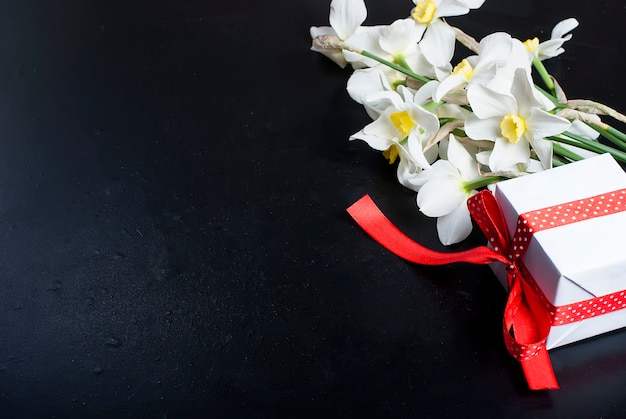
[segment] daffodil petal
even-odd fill
[[[389,82],[389,78],[394,76],[386,74],[383,66],[378,66],[373,68],[358,69],[354,71],[348,80],[347,85],[347,91],[351,98],[356,102],[364,105],[365,110],[372,119],[377,119],[380,115],[391,103],[389,99],[385,97],[374,97],[375,94],[381,92],[393,92],[392,88]],[[393,70],[394,73],[398,73]]]
[[[448,143],[447,156],[449,161],[459,172],[461,179],[465,181],[470,181],[480,177],[476,162],[464,146],[457,141],[454,135],[450,134]]]
[[[454,53],[455,39],[455,34],[452,28],[447,24],[439,19],[435,19],[429,24],[427,29],[420,44],[424,55],[429,62],[436,67],[440,67],[448,65]]]
[[[418,105],[422,106],[427,103],[431,100],[437,87],[439,86],[440,82],[436,80],[432,80],[427,83],[417,90],[414,96],[414,103],[418,104]]]
[[[367,51],[375,55],[385,58],[390,58],[386,52],[381,49],[378,43],[379,31],[377,28],[370,28],[367,30],[360,31],[345,41],[344,44],[353,48]],[[344,50],[344,54],[348,62],[367,67],[374,67],[380,65],[377,61],[352,51]]]
[[[562,45],[567,41],[571,39],[572,35],[568,33],[578,26],[578,21],[574,18],[569,18],[558,23],[553,29],[551,33],[551,39],[540,44],[538,48],[537,54],[540,59],[543,60],[557,56],[564,52]]]
[[[480,7],[484,2],[484,0],[446,0],[439,2],[437,9],[436,17],[458,16],[463,15],[468,13],[470,9],[474,9]]]
[[[381,103],[381,107],[385,103],[387,108],[392,107],[394,110],[403,107],[404,102],[401,96],[396,92],[392,90],[379,90],[366,94],[364,101],[366,103]],[[389,113],[393,112],[391,109]]]
[[[421,185],[413,182],[414,179],[421,173],[422,173],[422,169],[412,163],[409,159],[402,155],[402,150],[401,155],[400,161],[398,165],[397,172],[397,178],[400,184],[412,190],[417,192]]]
[[[405,51],[405,61],[414,72],[421,75],[431,79],[437,78],[435,76],[436,70],[433,66],[425,57],[419,45],[416,45],[415,48],[410,49]]]
[[[371,93],[386,90],[392,90],[382,75],[382,70],[378,67],[373,68],[359,69],[354,71],[347,81],[347,91],[351,98],[358,103],[363,104],[367,95]]]
[[[462,107],[458,105],[452,104],[444,104],[437,107],[437,115],[441,118],[449,118],[465,120],[471,115],[471,112]]]
[[[438,87],[435,92],[433,99],[436,103],[437,102],[441,101],[444,96],[449,92],[454,89],[458,89],[463,87],[467,82],[464,76],[460,75],[451,75],[443,80]]]
[[[435,162],[438,159],[439,155],[439,147],[437,143],[429,148],[425,151],[424,152],[424,156],[429,163],[431,164]]]
[[[415,186],[419,189],[423,185],[430,180],[439,176],[456,176],[459,174],[455,170],[453,166],[444,160],[439,160],[443,163],[436,162],[428,168],[424,170],[417,174],[414,178],[410,180],[410,183]]]
[[[529,141],[532,148],[537,155],[541,164],[544,169],[548,169],[552,168],[553,148],[552,142],[547,140],[541,139],[534,140],[530,139]]]
[[[334,0],[331,2],[329,20],[330,24],[334,29],[341,40],[346,40],[355,33],[357,29],[365,20],[367,16],[367,12],[365,4],[363,0]]]
[[[535,173],[540,172],[546,170],[541,163],[541,162],[535,159],[530,159],[528,164],[525,169],[526,174],[527,173]]]
[[[551,33],[551,39],[555,39],[562,38],[567,34],[577,27],[580,23],[574,18],[569,18],[559,22],[553,29]]]
[[[424,136],[429,137],[435,133],[439,128],[439,121],[437,116],[431,112],[427,111],[422,107],[417,105],[413,105],[412,112],[424,132]]]
[[[390,119],[389,115],[395,111],[394,107],[389,107],[382,113],[380,117],[364,127],[362,131],[365,135],[378,137],[385,138],[389,140],[398,140],[399,132]],[[380,150],[380,148],[376,148]]]
[[[392,55],[397,53],[404,52],[411,47],[416,48],[419,41],[423,35],[424,27],[418,26],[415,24],[415,20],[411,18],[399,19],[393,22],[391,25],[383,27],[380,30],[379,45],[383,50]]]
[[[437,228],[438,236],[442,244],[447,245],[458,243],[467,238],[471,232],[473,227],[470,214],[466,202],[462,202],[454,211],[437,219]]]
[[[465,133],[471,138],[475,140],[485,140],[494,141],[501,136],[500,121],[501,123],[501,116],[497,116],[485,119],[479,119],[474,115],[470,115],[465,122]]]
[[[417,203],[421,212],[430,217],[439,217],[453,212],[459,205],[465,201],[466,197],[461,190],[458,173],[456,177],[451,175],[447,176],[440,176],[434,177],[423,185],[418,192]],[[446,190],[446,194],[441,192]]]
[[[401,96],[404,102],[414,102],[414,91],[410,89],[403,85],[398,85],[397,89],[398,94]]]
[[[488,166],[489,164],[489,159],[491,154],[491,150],[487,151],[484,151],[476,153],[475,157],[476,157],[477,162],[483,165]]]
[[[559,134],[569,129],[571,124],[567,119],[551,114],[539,108],[533,108],[531,111],[526,123],[527,125],[528,132],[533,140],[536,140]]]
[[[512,46],[512,39],[509,34],[502,32],[497,32],[484,37],[480,42],[479,47],[480,49],[479,60],[476,66],[480,66],[498,64],[505,59],[511,54]]]
[[[483,4],[485,0],[457,0],[457,1],[465,6],[470,9],[475,9],[480,8]]]
[[[561,40],[555,40],[549,41],[544,42],[542,46],[543,48],[539,49],[537,55],[541,61],[547,60],[547,59],[555,57],[562,54],[566,50],[562,47],[563,41]]]
[[[500,93],[481,85],[473,84],[468,89],[467,97],[474,114],[481,119],[485,119],[497,116],[502,116],[511,113],[517,113],[517,104],[514,97],[506,94]]]
[[[599,137],[599,133],[595,130],[584,123],[578,120],[573,120],[570,128],[568,128],[568,132],[590,139],[596,139]],[[592,155],[596,155],[595,153]]]
[[[431,165],[423,151],[423,146],[422,142],[414,131],[409,134],[407,145],[410,154],[413,158],[418,166],[425,169],[430,167]]]
[[[514,144],[503,138],[496,139],[496,141],[489,160],[489,167],[494,172],[511,170],[510,169],[514,166],[520,163],[527,165],[530,158],[530,149],[529,144],[526,140],[521,139]]]
[[[364,141],[372,148],[379,151],[383,151],[387,149],[395,143],[387,138],[374,135],[368,135],[362,130],[354,134],[349,137],[349,140],[356,140],[356,139]]]
[[[520,68],[515,70],[513,82],[511,89],[511,94],[516,100],[518,107],[517,111],[514,113],[526,116],[530,113],[531,109],[543,106],[547,104],[541,102],[536,98],[531,77],[530,72],[525,69]],[[555,106],[551,103],[548,103],[549,108]]]

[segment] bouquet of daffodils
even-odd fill
[[[549,40],[529,39],[523,42],[503,32],[493,33],[478,41],[445,21],[445,17],[463,15],[481,6],[485,0],[416,0],[410,16],[382,26],[362,26],[367,14],[364,0],[331,0],[329,26],[311,28],[312,50],[322,53],[342,67],[351,66],[354,70],[347,83],[348,94],[364,108],[373,121],[349,138],[364,141],[393,164],[397,162],[397,178],[401,184],[417,193],[417,205],[423,214],[437,218],[438,237],[444,245],[460,242],[470,234],[473,224],[465,201],[479,190],[502,180],[544,170],[601,153],[610,153],[618,161],[626,164],[626,135],[603,122],[599,115],[607,115],[626,123],[625,116],[602,104],[586,100],[569,100],[554,78],[548,74],[542,62],[564,52],[563,46],[579,23],[572,17],[555,25]],[[457,41],[473,53],[455,64],[451,63]],[[533,74],[541,80],[541,86],[534,84]],[[597,141],[601,135],[606,141]]]

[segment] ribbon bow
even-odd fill
[[[512,240],[509,236],[505,221],[498,203],[492,193],[485,190],[469,198],[468,203],[470,213],[487,238],[490,246],[481,246],[464,251],[451,253],[433,251],[420,245],[402,233],[385,217],[367,194],[347,209],[352,218],[371,236],[387,249],[406,260],[422,265],[439,265],[460,262],[478,264],[503,263],[506,267],[509,292],[503,318],[503,328],[505,344],[510,354],[520,362],[530,389],[559,389],[546,348],[546,340],[550,330],[551,320],[550,315],[536,291],[526,279],[528,274],[520,258],[524,253],[533,230],[529,228],[518,228]]]

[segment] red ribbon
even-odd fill
[[[438,265],[459,262],[466,262],[476,264],[503,263],[507,266],[509,290],[509,294],[504,313],[503,326],[506,347],[511,355],[520,362],[530,389],[559,389],[546,348],[546,340],[550,330],[551,319],[544,303],[531,284],[523,278],[521,261],[518,260],[523,252],[515,252],[507,230],[505,221],[497,201],[489,191],[483,191],[468,199],[468,205],[472,216],[488,238],[491,247],[483,246],[456,253],[437,252],[419,245],[401,232],[386,218],[367,194],[348,208],[348,212],[363,229],[382,245],[397,255],[412,262],[425,265]]]
[[[365,231],[386,248],[404,259],[423,265],[438,265],[459,262],[482,264],[500,262],[506,264],[509,293],[504,313],[503,324],[505,344],[510,354],[520,362],[530,388],[534,390],[558,388],[546,347],[546,341],[552,325],[562,325],[626,308],[626,290],[558,307],[549,302],[520,259],[526,250],[532,236],[536,232],[594,218],[626,211],[626,188],[587,198],[560,204],[525,213],[519,216],[513,237],[509,237],[508,230],[498,202],[490,192],[485,190],[467,199],[470,213],[487,238],[491,247],[483,246],[461,252],[451,253],[437,252],[419,245],[401,232],[387,219],[367,195],[347,209],[350,214]]]

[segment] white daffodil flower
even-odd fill
[[[383,65],[369,68],[359,69],[355,70],[348,80],[347,85],[347,91],[351,98],[356,102],[363,105],[369,116],[373,119],[377,119],[388,105],[388,100],[381,101],[367,100],[367,97],[373,94],[386,91],[395,91],[397,87],[405,82],[406,76],[400,72]]]
[[[530,157],[530,146],[534,151],[545,169],[550,168],[552,164],[552,143],[544,137],[560,134],[569,128],[571,124],[568,120],[551,114],[546,111],[551,109],[546,102],[538,100],[534,93],[534,89],[528,72],[523,69],[517,69],[511,87],[511,94],[503,94],[481,85],[472,85],[468,90],[468,99],[474,114],[469,117],[465,124],[466,134],[473,139],[495,141],[494,148],[489,159],[489,167],[493,172],[503,171],[518,164],[528,165]]]
[[[365,4],[363,0],[332,0],[330,7],[329,22],[331,26],[313,27],[310,28],[310,34],[313,39],[322,35],[334,35],[342,41],[347,41],[355,34],[365,29],[361,25],[365,20],[367,16],[367,12]],[[347,65],[347,61],[341,49],[327,49],[317,48],[314,44],[311,50],[322,53],[343,68]]]
[[[415,189],[414,185],[410,184],[408,180],[432,163],[437,157],[437,148],[433,147],[425,154],[423,150],[424,146],[440,127],[436,116],[414,103],[412,92],[400,85],[399,93],[389,91],[371,95],[367,100],[376,100],[382,102],[385,98],[389,104],[376,120],[366,126],[360,131],[351,136],[350,140],[358,139],[367,142],[370,147],[383,152],[384,156],[392,163],[400,156],[400,162],[397,174],[399,182],[408,188]]]
[[[513,40],[509,34],[503,33],[495,33],[485,37],[480,41],[478,55],[471,56],[464,59],[453,69],[449,76],[442,81],[435,93],[433,100],[437,102],[441,101],[446,94],[452,90],[457,89],[462,89],[471,84],[477,83],[485,85],[491,81],[497,74],[497,70],[505,65],[510,57],[513,46]]]
[[[440,241],[445,245],[457,243],[468,237],[472,229],[471,217],[466,203],[468,198],[477,192],[472,185],[483,178],[478,171],[478,165],[470,153],[451,134],[449,138],[447,152],[447,160],[442,159],[437,161],[429,168],[421,172],[410,182],[420,186],[417,195],[417,204],[421,212],[430,217],[437,217],[437,230]]]
[[[410,68],[415,73],[431,78],[434,74],[433,67],[425,58],[418,44],[424,31],[417,27],[411,18],[395,20],[391,25],[378,26],[371,30],[360,33],[352,37],[345,43],[350,47],[363,50],[393,63]],[[344,56],[355,66],[375,67],[380,64],[376,61],[358,54],[347,51]]]
[[[475,9],[480,7],[484,2],[484,0],[414,0],[415,6],[411,12],[411,16],[415,21],[418,28],[424,33],[423,39],[419,42],[425,57],[431,64],[437,67],[443,67],[448,66],[454,54],[455,38],[454,30],[440,18],[445,17],[463,15],[468,13],[470,9]]]
[[[569,33],[579,25],[578,21],[574,18],[568,18],[558,23],[553,29],[549,40],[540,43],[537,37],[525,41],[524,44],[530,56],[531,60],[535,57],[542,61],[560,55],[565,51],[561,46],[573,36]]]

